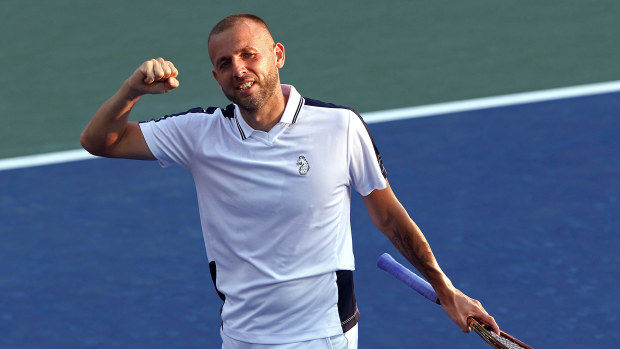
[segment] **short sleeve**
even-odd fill
[[[168,116],[155,120],[140,123],[140,127],[148,147],[163,167],[167,167],[174,164],[177,164],[189,170],[198,140],[195,130],[199,129],[196,124],[200,118],[198,114],[194,113],[191,110],[185,113]]]
[[[367,126],[361,116],[352,111],[351,112],[348,135],[349,176],[353,188],[363,196],[370,194],[374,189],[385,189],[387,185],[386,177],[387,173],[383,165],[380,153]]]

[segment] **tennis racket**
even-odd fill
[[[432,286],[425,280],[399,263],[388,253],[385,253],[379,258],[377,263],[378,267],[386,271],[407,285],[415,290],[423,296],[436,304],[441,304]],[[468,325],[481,337],[494,348],[501,349],[533,349],[521,341],[506,333],[501,331],[499,336],[492,331],[490,326],[479,323],[475,318],[468,318]]]

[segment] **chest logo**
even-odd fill
[[[297,163],[296,164],[301,167],[299,167],[299,174],[302,175],[306,175],[308,172],[310,168],[309,164],[305,157],[306,156],[299,156]]]

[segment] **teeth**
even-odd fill
[[[250,88],[253,84],[253,82],[247,82],[243,84],[239,87],[242,90],[246,90]]]

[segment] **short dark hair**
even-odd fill
[[[234,14],[226,17],[217,23],[212,29],[208,37],[208,42],[210,41],[211,37],[233,27],[239,23],[248,20],[252,21],[263,26],[271,37],[271,33],[267,25],[264,20],[257,16],[252,14]]]

